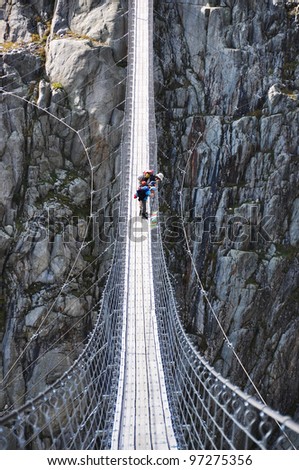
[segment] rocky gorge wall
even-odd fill
[[[79,354],[96,317],[101,293],[113,252],[113,216],[117,210],[120,181],[120,161],[119,148],[124,110],[127,42],[126,38],[127,2],[75,0],[69,2],[41,0],[37,1],[1,1],[0,9],[1,86],[5,92],[1,94],[0,182],[1,338],[3,335],[0,378],[6,378],[7,392],[0,391],[0,409],[7,408],[13,403],[18,404],[42,391],[65,371]]]
[[[299,370],[298,365],[299,340],[298,297],[298,277],[299,205],[298,190],[299,58],[299,2],[241,0],[187,1],[155,4],[155,27],[157,120],[160,170],[168,176],[162,190],[161,211],[164,217],[164,245],[184,323],[201,351],[221,374],[250,393],[256,393],[236,357],[238,357],[267,404],[280,411],[298,417]],[[196,274],[189,257],[181,227],[184,222],[192,258],[211,304],[211,309],[202,294]]]

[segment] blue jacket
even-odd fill
[[[139,187],[135,195],[135,197],[137,197],[139,201],[146,200],[147,200],[150,195],[150,191],[148,186],[141,186],[143,187]]]

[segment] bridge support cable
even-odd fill
[[[128,119],[131,123],[130,142],[130,169],[126,186],[129,190],[128,219],[125,270],[125,296],[123,314],[124,316],[120,378],[112,441],[112,449],[165,449],[176,448],[176,441],[174,437],[167,398],[160,352],[155,313],[153,274],[151,254],[151,234],[149,222],[140,218],[138,203],[132,197],[137,188],[138,176],[150,165],[150,143],[151,137],[150,124],[152,117],[150,113],[150,102],[154,96],[150,96],[152,71],[150,48],[151,41],[150,30],[152,23],[152,4],[147,0],[132,1],[129,10],[132,28],[130,46],[132,53],[132,76],[130,76],[131,102]]]

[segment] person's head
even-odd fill
[[[157,173],[155,177],[156,180],[158,181],[162,181],[164,177],[165,176],[161,173]]]
[[[147,184],[147,182],[143,180],[142,182],[141,180],[141,186],[146,186]]]

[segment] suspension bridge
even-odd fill
[[[267,406],[265,402],[244,393],[215,371],[192,345],[181,324],[164,256],[159,225],[152,230],[148,221],[140,219],[138,203],[128,196],[128,186],[131,194],[135,191],[138,177],[145,168],[157,168],[153,81],[153,0],[130,0],[128,18],[129,29],[127,91],[124,128],[122,142],[122,191],[120,198],[122,221],[115,244],[112,264],[103,294],[95,327],[84,350],[68,371],[45,391],[23,405],[2,415],[0,419],[0,448],[5,449],[200,449],[297,449],[299,445],[299,425],[289,417],[281,415]]]

